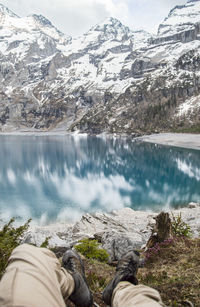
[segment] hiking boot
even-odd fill
[[[62,265],[72,276],[74,280],[75,286],[74,291],[69,298],[77,307],[88,307],[92,306],[93,302],[93,298],[86,281],[85,276],[84,266],[82,261],[79,255],[74,251],[70,249],[64,253],[62,260]]]
[[[118,285],[118,283],[123,281],[127,281],[135,285],[139,284],[138,283],[136,276],[138,270],[139,262],[139,252],[135,251],[132,250],[125,254],[118,262],[116,270],[115,276],[111,281],[106,287],[103,292],[102,298],[104,302],[108,305],[111,305],[111,301],[114,288]]]

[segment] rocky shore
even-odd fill
[[[46,237],[50,237],[49,244],[52,247],[70,247],[77,243],[80,239],[87,238],[96,238],[102,243],[102,247],[106,249],[110,256],[110,260],[113,261],[118,260],[127,248],[132,247],[138,249],[142,248],[147,242],[150,236],[152,227],[155,223],[155,216],[159,213],[140,211],[135,211],[129,208],[124,208],[124,209],[110,213],[104,213],[86,214],[82,216],[81,220],[72,225],[60,224],[45,226],[31,226],[29,230],[25,235],[24,242],[39,245],[44,241]],[[191,227],[192,237],[200,237],[200,204],[196,203],[190,203],[187,207],[176,210],[168,210],[171,215],[178,216],[181,212],[181,219]]]

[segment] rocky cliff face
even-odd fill
[[[170,130],[198,125],[200,121],[200,74],[199,70],[200,48],[200,1],[189,0],[185,5],[175,7],[159,27],[157,36],[153,36],[145,31],[132,31],[114,18],[108,18],[102,23],[95,26],[78,39],[73,39],[57,30],[46,18],[40,15],[33,15],[23,18],[19,17],[4,6],[0,6],[0,130],[5,131],[16,129],[33,129],[46,130],[54,128],[71,131],[80,131],[90,133],[126,133],[136,135],[150,132]]]

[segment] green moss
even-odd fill
[[[109,257],[107,251],[101,248],[100,249],[100,245],[97,240],[85,239],[81,240],[80,240],[78,245],[75,246],[76,251],[80,253],[86,257],[87,258],[91,259],[95,259],[101,262],[107,262]]]

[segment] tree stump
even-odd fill
[[[157,243],[159,243],[164,241],[167,239],[172,237],[172,225],[170,217],[169,218],[169,213],[162,212],[157,216],[155,217],[156,223],[154,227],[153,228],[152,233],[147,243],[146,248],[152,248]]]

